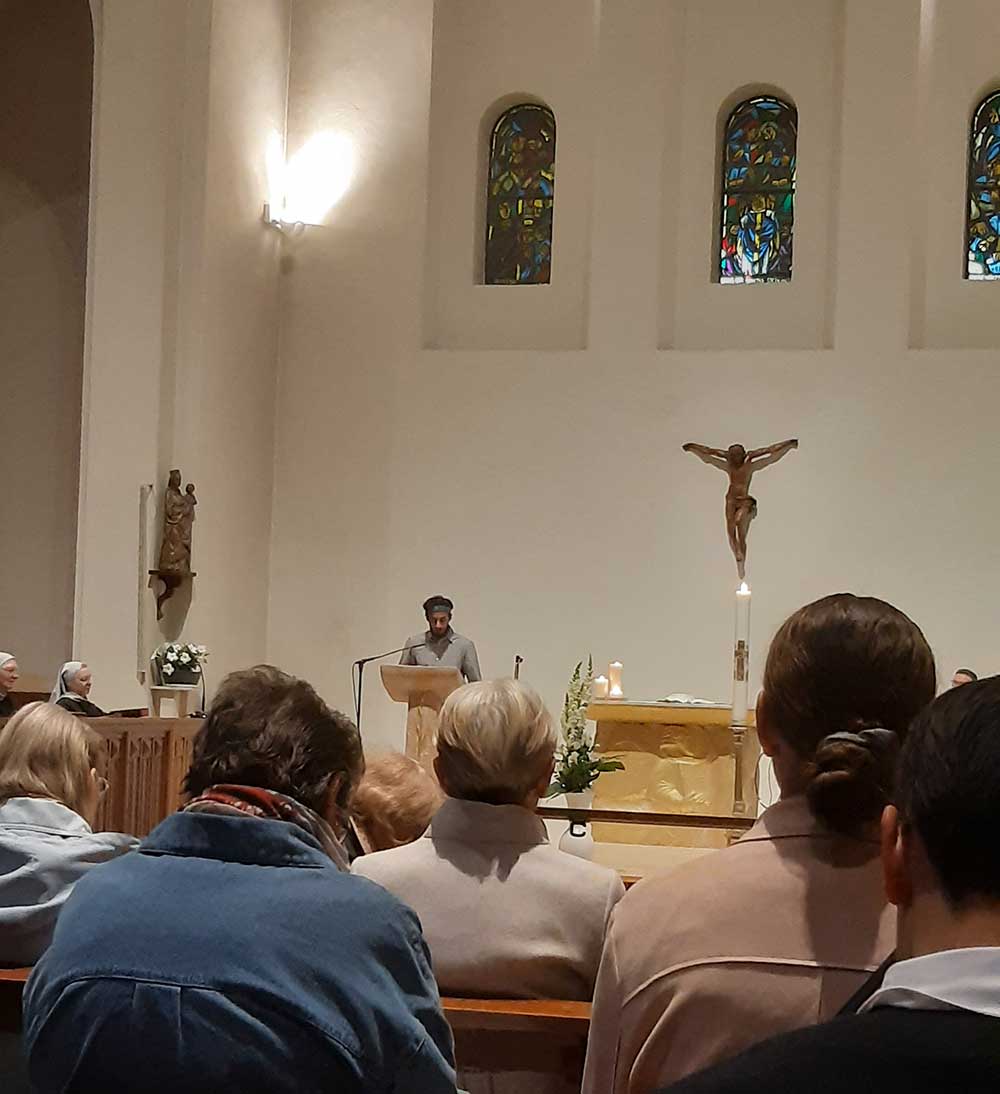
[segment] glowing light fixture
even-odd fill
[[[264,209],[264,219],[270,225],[283,231],[300,230],[307,225],[321,225],[330,210],[344,195],[349,188],[354,174],[356,158],[354,144],[346,135],[328,130],[315,134],[286,162],[284,156],[282,139],[276,131],[271,133],[266,152],[268,199]]]

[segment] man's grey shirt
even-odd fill
[[[418,647],[405,650],[400,659],[399,665],[416,665],[428,667],[453,667],[459,670],[468,682],[475,682],[481,680],[482,676],[475,646],[471,640],[458,634],[450,628],[442,638],[434,638],[429,631],[407,639],[406,647]]]

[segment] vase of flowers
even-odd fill
[[[593,680],[592,658],[588,658],[586,671],[582,661],[576,665],[565,694],[561,718],[562,740],[556,755],[556,765],[552,782],[547,792],[548,797],[564,793],[568,808],[581,810],[582,816],[572,819],[559,844],[560,849],[588,859],[592,856],[594,846],[586,813],[593,803],[593,784],[601,773],[624,770],[624,765],[615,757],[599,755],[587,726],[586,711],[591,699]]]
[[[568,796],[589,793],[592,800],[592,787],[599,775],[605,772],[624,770],[624,766],[616,757],[600,757],[587,726],[586,712],[590,702],[593,682],[592,658],[588,658],[587,669],[583,669],[583,661],[577,664],[572,675],[565,695],[561,718],[562,740],[556,755],[556,765],[552,782],[546,796],[562,794]]]
[[[171,642],[163,644],[154,651],[152,661],[156,680],[159,685],[194,686],[202,682],[203,664],[209,655],[206,646],[196,644]]]

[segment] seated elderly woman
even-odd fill
[[[101,739],[80,721],[53,705],[37,702],[23,707],[0,731],[0,963],[10,965],[33,964],[49,944],[59,913],[76,882],[94,867],[136,847],[138,840],[120,833],[94,833],[91,828],[105,781],[96,773]]]
[[[347,873],[341,839],[353,792],[364,766],[358,730],[345,716],[329,709],[309,685],[267,665],[231,674],[222,681],[198,735],[185,787],[192,800],[149,833],[136,852],[95,871],[78,886],[63,912],[52,944],[32,975],[24,998],[24,1041],[33,1088],[37,1092],[159,1091],[258,1090],[304,1094],[313,1092],[455,1094],[453,1049],[416,915],[385,891]]]
[[[620,877],[610,869],[567,855],[549,845],[544,826],[534,811],[552,775],[557,735],[550,716],[537,693],[511,679],[468,684],[451,694],[442,707],[435,770],[447,798],[424,837],[410,845],[358,858],[352,869],[384,886],[413,908],[421,918],[438,981],[444,994],[501,997],[587,999],[591,998],[609,915],[625,891]]]
[[[376,757],[368,762],[354,797],[351,812],[354,857],[411,843],[424,833],[445,798],[439,786],[417,761],[399,752],[391,752]]]
[[[4,652],[0,652],[0,719],[12,716],[16,709],[10,693],[19,677],[18,665],[15,657],[11,654]]]
[[[92,672],[87,664],[79,661],[67,661],[62,667],[58,675],[50,698],[51,702],[74,714],[84,717],[104,717],[106,712],[89,700],[92,683]]]

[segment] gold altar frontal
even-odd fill
[[[650,813],[723,816],[734,815],[738,748],[742,751],[743,816],[757,816],[756,772],[760,749],[751,713],[740,745],[731,726],[731,708],[727,706],[690,705],[662,702],[634,702],[626,700],[594,700],[588,708],[587,717],[597,723],[596,742],[601,754],[620,758],[626,770],[602,774],[594,786],[593,809],[611,809]],[[731,838],[725,830],[701,828],[594,822],[593,833],[596,843],[622,843],[712,848],[725,847]]]

